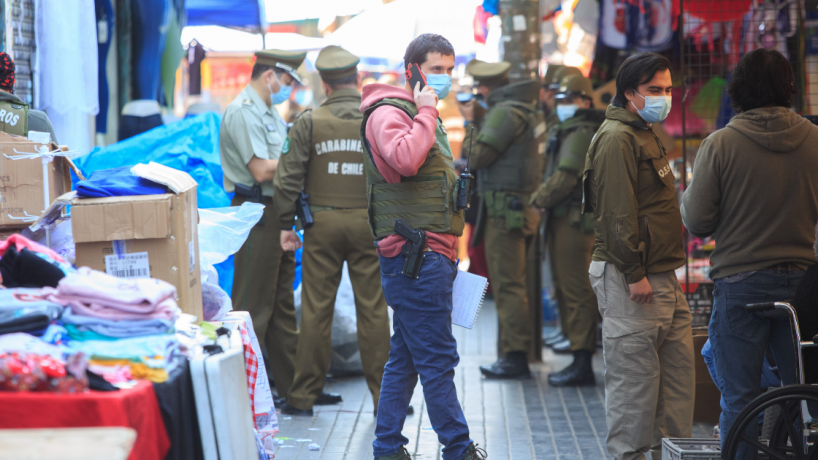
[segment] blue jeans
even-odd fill
[[[727,282],[723,279],[716,279],[713,312],[709,326],[709,335],[714,356],[718,387],[721,391],[721,403],[722,413],[720,419],[722,446],[738,414],[755,398],[760,395],[760,385],[764,358],[768,345],[772,351],[784,385],[795,384],[795,353],[792,343],[792,331],[787,317],[778,312],[750,313],[744,308],[747,304],[788,299],[793,297],[804,271],[762,270],[736,282]],[[739,448],[737,459],[750,460],[756,458],[756,449],[743,442]],[[756,424],[749,424],[745,433],[750,438],[758,439],[758,428]]]
[[[459,362],[456,341],[452,333],[452,289],[457,270],[453,262],[441,254],[426,252],[418,281],[400,274],[405,258],[401,255],[391,258],[380,256],[382,286],[387,303],[394,310],[393,321],[394,334],[391,338],[391,349],[383,376],[373,451],[375,457],[395,454],[410,441],[401,434],[411,397],[420,375],[429,418],[443,448],[443,460],[461,460],[472,441],[464,415],[458,400],[454,382],[455,368]]]

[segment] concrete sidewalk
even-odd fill
[[[473,331],[454,326],[461,359],[455,378],[458,394],[468,422],[472,439],[486,449],[490,460],[542,460],[546,459],[585,460],[609,459],[605,446],[606,426],[604,408],[603,366],[601,352],[596,354],[594,365],[597,372],[597,386],[578,388],[552,388],[547,383],[547,373],[566,367],[571,361],[570,356],[556,356],[548,349],[544,354],[544,363],[532,367],[534,379],[519,381],[492,381],[482,379],[478,367],[496,360],[497,320],[494,302],[486,300]],[[278,415],[281,429],[277,439],[288,438],[277,449],[276,460],[371,460],[375,426],[372,401],[362,377],[335,379],[325,390],[343,395],[344,402],[336,406],[315,406],[315,417],[293,417]],[[427,416],[420,383],[411,399],[416,413],[407,417],[403,433],[410,441],[407,448],[414,458],[425,460],[441,459],[440,446]],[[699,424],[694,427],[693,437],[709,437],[711,427]],[[320,450],[311,452],[307,446],[311,443],[319,444]]]

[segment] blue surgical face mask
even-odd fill
[[[560,121],[563,122],[573,117],[579,108],[579,106],[575,104],[569,105],[557,105],[556,109],[556,113]]]
[[[434,89],[439,99],[444,99],[448,94],[451,88],[451,77],[447,74],[426,74],[426,83]]]
[[[634,92],[645,100],[645,105],[644,109],[637,109],[638,114],[648,123],[655,123],[663,121],[668,115],[671,109],[672,99],[670,96],[651,96],[645,97],[636,92]],[[631,100],[631,104],[636,108],[635,104]]]
[[[292,85],[288,86],[283,85],[277,77],[274,71],[273,75],[278,83],[280,88],[278,93],[273,93],[272,89],[270,84],[268,82],[268,88],[271,94],[272,105],[277,105],[283,103],[289,99],[293,89]]]

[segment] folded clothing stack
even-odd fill
[[[34,289],[14,288],[16,289],[0,289],[0,334],[6,334],[18,332],[24,332],[36,335],[42,335],[50,323],[58,319],[63,312],[63,306],[42,298],[40,290]]]
[[[175,362],[174,357],[180,352],[173,325],[179,312],[175,299],[176,295],[175,287],[163,281],[149,278],[123,279],[84,267],[62,279],[56,288],[42,288],[42,294],[50,301],[66,307],[61,319],[70,339],[68,346],[89,356],[91,370],[110,380],[119,381],[127,378],[127,370],[135,378],[149,380],[160,383],[166,380]]]
[[[67,274],[76,271],[64,259],[55,252],[16,233],[0,244],[0,282],[4,287],[11,288],[23,287],[28,288],[38,288],[46,286],[56,287],[59,281]]]

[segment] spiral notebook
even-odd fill
[[[478,275],[458,270],[453,288],[453,300],[452,323],[468,329],[472,329],[482,304],[488,285],[488,279]]]

